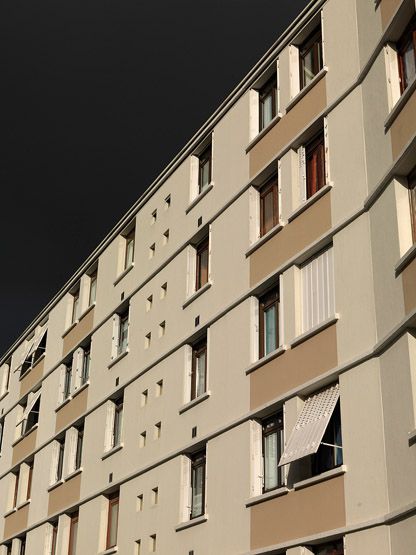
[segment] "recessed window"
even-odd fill
[[[22,376],[31,370],[37,363],[44,354],[46,349],[47,333],[47,328],[46,323],[44,326],[36,330],[36,332],[33,336],[28,342],[26,346],[26,352],[22,363],[20,369],[20,376]]]
[[[203,450],[191,456],[191,505],[190,518],[192,519],[201,516],[205,513],[205,485],[206,463],[206,452]]]
[[[51,479],[50,481],[51,485],[61,480],[63,476],[64,452],[65,447],[64,438],[56,440],[53,444],[53,449],[52,466]]]
[[[96,300],[97,282],[97,271],[96,271],[89,276],[89,301],[88,305],[90,306],[94,304]]]
[[[408,175],[407,182],[408,180],[409,197],[410,215],[411,219],[412,233],[413,243],[416,243],[416,168]]]
[[[140,512],[143,510],[143,494],[139,494],[137,497],[137,500],[136,509],[139,513]]]
[[[32,483],[33,475],[33,461],[27,463],[27,474],[28,472],[27,479],[26,499],[27,500],[25,501],[30,500],[31,496]]]
[[[299,48],[299,58],[300,80],[300,89],[302,89],[310,83],[323,67],[322,46],[322,36],[320,26],[309,36]]]
[[[169,238],[170,232],[168,228],[164,233],[163,236],[163,244],[166,245],[167,245],[169,241]]]
[[[160,397],[162,395],[163,391],[163,378],[156,383],[156,397]]]
[[[146,311],[149,312],[151,310],[153,302],[153,295],[150,295],[146,300]]]
[[[343,540],[337,540],[332,542],[318,545],[308,546],[308,550],[315,555],[344,555]]]
[[[162,426],[161,422],[159,422],[155,424],[154,429],[154,438],[156,439],[160,439],[161,435],[161,430]]]
[[[259,131],[267,127],[276,115],[277,109],[277,78],[275,73],[259,91]]]
[[[143,391],[141,395],[141,406],[144,407],[148,402],[148,389],[147,389]]]
[[[155,253],[155,243],[153,243],[149,248],[149,259],[152,259],[154,257]]]
[[[89,344],[85,346],[82,350],[82,356],[81,379],[81,385],[85,384],[88,381],[90,373],[91,353],[91,345],[89,342]]]
[[[164,321],[159,324],[159,337],[163,337],[165,335],[166,331],[166,322]]]
[[[263,466],[263,493],[282,486],[283,482],[282,470],[278,466],[282,454],[283,442],[283,414],[279,414],[267,419],[262,422],[262,428]]]
[[[199,161],[198,186],[198,190],[199,194],[203,192],[211,183],[212,163],[212,146],[210,143],[198,157]]]
[[[146,435],[147,437],[146,431],[144,431],[140,434],[139,441],[139,447],[141,448],[145,447],[146,443]]]
[[[119,493],[117,492],[108,497],[108,512],[107,529],[106,546],[106,550],[117,545],[118,515],[119,517]]]
[[[259,298],[259,354],[260,358],[267,355],[278,348],[279,344],[279,293],[278,288],[275,288]]]
[[[168,209],[171,205],[171,196],[170,194],[166,196],[165,201],[165,209]]]
[[[123,396],[114,402],[114,417],[112,435],[112,446],[113,448],[121,444],[122,429],[123,415],[123,409],[124,405],[123,400]]]
[[[28,433],[34,426],[38,424],[39,419],[40,407],[40,389],[37,393],[29,394],[28,400],[23,404],[21,404],[23,411],[21,418],[17,421],[17,426],[21,425],[21,435]]]
[[[78,526],[78,519],[79,521],[78,512],[70,517],[70,521],[69,542],[68,555],[76,555],[77,538]]]
[[[191,380],[191,400],[200,396],[206,392],[207,370],[207,342],[205,337],[204,339],[192,347],[192,357]]]
[[[125,241],[125,246],[124,267],[125,270],[130,267],[133,263],[134,259],[135,239],[135,227],[129,231],[124,237]]]
[[[84,428],[83,424],[74,429],[76,430],[76,439],[75,462],[75,469],[73,470],[77,470],[81,468],[82,462],[82,456],[84,436]]]
[[[264,235],[278,224],[279,219],[278,206],[278,185],[277,176],[275,176],[264,185],[261,188],[259,192],[260,196],[260,236]]]
[[[65,400],[69,398],[71,394],[72,373],[72,369],[71,365],[68,363],[64,365],[64,375],[63,396],[63,400]]]
[[[49,555],[56,555],[57,547],[58,526],[58,522],[54,522],[56,523],[50,523],[50,546],[51,546]]]
[[[209,239],[205,238],[196,248],[196,280],[195,289],[198,290],[202,287],[208,282],[209,270]]]
[[[152,504],[154,505],[158,504],[159,494],[159,492],[158,487],[156,487],[152,489]]]
[[[140,540],[136,540],[135,545],[136,546],[135,555],[141,555],[141,540],[139,539]]]
[[[164,284],[162,284],[160,291],[160,298],[162,299],[166,297],[167,293],[168,285],[166,281]]]
[[[128,309],[120,314],[116,315],[116,320],[117,346],[116,354],[118,356],[127,351],[128,343],[129,314]]]
[[[154,224],[157,220],[157,209],[156,209],[152,212],[151,217],[151,223]]]
[[[19,539],[19,555],[25,555],[26,551],[26,536],[25,536]]]
[[[73,324],[77,321],[79,309],[80,297],[80,289],[78,284],[76,291],[75,289],[71,294],[72,300],[71,298],[72,303],[71,312],[71,319],[70,323]]]
[[[9,390],[10,377],[11,365],[11,358],[8,358],[3,364],[0,369],[0,397],[1,397],[6,394]]]
[[[152,534],[149,538],[149,551],[152,552],[156,552],[156,545],[157,539],[156,534]]]
[[[145,346],[144,344],[145,349],[148,349],[150,347],[151,343],[151,332],[149,332],[145,337]]]
[[[306,192],[306,198],[310,198],[325,185],[326,178],[325,173],[325,150],[324,133],[322,131],[304,146],[305,152]]]
[[[414,17],[409,24],[397,44],[400,84],[400,90],[402,94],[408,86],[416,77],[416,17]]]

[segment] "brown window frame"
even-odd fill
[[[190,458],[191,470],[190,474],[191,476],[191,490],[192,488],[193,475],[197,468],[201,467],[203,468],[202,493],[201,509],[201,513],[197,514],[193,514],[193,490],[191,496],[190,520],[197,518],[205,514],[205,510],[206,486],[205,482],[206,480],[206,450],[204,449],[193,454]]]
[[[205,338],[192,347],[192,356],[191,379],[191,400],[195,399],[197,398],[196,383],[196,378],[197,362],[201,354],[205,351],[205,366],[204,370],[205,378],[205,393],[206,391],[207,369],[207,339]]]
[[[322,130],[312,138],[305,146],[305,163],[306,185],[306,198],[309,199],[326,185],[326,171],[325,148],[325,139],[323,130]],[[312,176],[308,170],[309,166],[309,160],[313,160],[314,172]]]
[[[261,422],[262,426],[262,442],[263,464],[263,485],[262,489],[263,493],[272,491],[283,486],[283,472],[282,467],[277,467],[277,485],[271,488],[266,488],[265,483],[265,438],[273,433],[277,434],[278,441],[281,440],[280,447],[278,444],[278,450],[280,450],[280,456],[282,456],[284,444],[283,446],[282,435],[284,430],[283,417],[283,412],[279,412],[265,419]],[[269,427],[267,426],[272,423],[274,427]]]
[[[305,57],[312,49],[313,53],[313,67],[314,77],[321,71],[323,67],[322,44],[322,32],[320,24],[317,28],[316,27],[299,47],[299,61],[300,91],[307,85],[305,78]]]
[[[196,292],[209,282],[209,238],[207,237],[197,245],[196,250],[196,271],[195,288]],[[207,250],[207,261],[206,278],[203,282],[202,277],[201,265],[202,254]]]
[[[77,538],[75,538],[75,546],[74,543],[73,531],[75,523],[77,525],[78,525],[79,519],[79,514],[77,513],[73,515],[71,515],[70,520],[69,540],[68,549],[68,555],[72,554],[73,549],[74,545],[76,548],[76,542]]]
[[[264,318],[264,314],[266,310],[270,308],[271,306],[276,305],[276,320],[275,324],[276,328],[276,348],[278,348],[280,339],[279,334],[279,287],[274,287],[259,298],[259,358],[263,358],[265,355],[264,341],[265,339]]]
[[[399,71],[400,87],[400,91],[402,95],[409,85],[406,81],[404,69],[404,53],[409,45],[412,43],[415,60],[415,66],[416,64],[416,15],[411,20],[397,43],[397,50]]]
[[[106,545],[106,549],[109,549],[117,545],[118,526],[119,514],[119,492],[112,494],[108,499],[108,511],[107,526]],[[112,534],[111,522],[112,506],[117,505],[117,515],[116,526],[115,543],[111,543],[111,532]]]
[[[411,223],[412,235],[413,243],[416,244],[416,166],[407,177],[408,182],[409,200],[409,204]]]
[[[277,74],[273,74],[264,85],[260,88],[258,92],[259,104],[259,132],[266,128],[270,122],[264,125],[264,104],[265,100],[271,93],[272,97],[272,120],[276,117],[277,113]]]
[[[198,156],[198,194],[201,194],[203,191],[203,182],[202,184],[203,169],[208,161],[208,183],[207,187],[212,181],[212,143],[210,142]]]
[[[279,221],[279,213],[278,190],[278,180],[277,176],[274,176],[269,180],[261,187],[259,191],[260,197],[260,236],[263,236],[277,225]],[[271,229],[266,229],[265,224],[265,201],[266,197],[271,193],[272,192],[273,205],[272,209],[273,213],[273,221]]]

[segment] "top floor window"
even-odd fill
[[[259,91],[259,131],[267,127],[276,115],[277,109],[277,78],[274,74],[267,82]]]
[[[125,269],[129,268],[132,264],[134,259],[134,255],[135,233],[135,228],[133,228],[125,237],[125,248],[124,269]]]
[[[88,306],[90,306],[94,304],[96,300],[97,280],[97,271],[96,271],[89,276],[90,280],[89,287],[89,301]]]
[[[210,185],[212,176],[211,177],[212,169],[212,146],[210,143],[198,157],[199,159],[198,188],[199,195],[201,193]]]
[[[299,58],[300,80],[300,88],[301,90],[308,85],[323,67],[322,46],[322,36],[320,27],[314,30],[299,48]]]
[[[76,322],[78,315],[80,299],[80,291],[79,284],[77,288],[72,294],[72,301],[71,320],[71,324],[73,324]]]
[[[397,44],[398,59],[399,65],[400,89],[401,94],[416,77],[416,17],[414,17],[404,32]]]

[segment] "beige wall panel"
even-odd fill
[[[390,528],[387,526],[377,526],[379,527],[372,528],[347,535],[345,538],[345,548],[346,553],[356,555],[367,555],[370,553],[380,555],[391,555],[390,544]],[[402,552],[392,552],[398,554]]]
[[[344,477],[340,476],[296,491],[291,491],[287,495],[264,502],[251,508],[251,549],[255,549],[331,530],[345,526],[344,481]]]
[[[380,392],[380,374],[377,360],[371,360],[340,375],[339,380],[340,385],[341,415],[344,463],[348,467],[345,476],[345,499],[347,524],[353,524],[364,521],[388,512],[388,497],[387,484],[386,457],[383,429],[383,410]]]
[[[335,225],[361,209],[368,194],[367,178],[366,173],[364,136],[362,132],[363,122],[361,89],[357,88],[334,109],[328,116],[329,179],[334,185],[331,194],[331,207],[333,224]],[[349,125],[344,125],[347,120]]]
[[[63,351],[62,356],[65,356],[69,352],[76,347],[78,343],[92,331],[94,323],[94,313],[95,309],[94,308],[88,312],[71,331],[66,334],[63,340]]]
[[[408,314],[416,308],[416,289],[415,285],[416,281],[416,258],[403,270],[402,274],[402,281],[404,301],[405,314]]]
[[[79,474],[54,489],[49,493],[48,510],[48,515],[51,515],[61,511],[67,507],[77,503],[80,499],[81,479],[82,475]]]
[[[409,432],[414,430],[415,422],[413,399],[412,368],[411,370],[409,357],[412,352],[410,342],[415,340],[410,336],[405,334],[380,357],[381,387],[383,406],[385,443],[388,485],[389,491],[389,507],[392,512],[412,503],[416,498],[416,483],[413,478],[416,465],[416,452],[413,447],[409,447],[408,436]]]
[[[25,505],[25,506],[13,513],[5,517],[4,532],[4,537],[9,538],[15,535],[26,528],[28,523],[28,519],[29,505]]]
[[[56,433],[61,430],[79,417],[85,412],[87,408],[88,398],[88,387],[87,387],[73,398],[72,400],[59,409],[56,415],[56,420],[55,429]]]
[[[324,63],[328,66],[329,71],[326,77],[326,82],[327,100],[328,104],[334,101],[352,84],[359,72],[358,30],[355,4],[355,0],[332,0],[323,5],[324,43],[325,59]],[[353,142],[348,144],[353,147]],[[348,56],[344,55],[348,51]],[[342,63],[338,62],[342,59]]]
[[[331,192],[326,194],[291,222],[284,227],[279,233],[270,239],[254,252],[250,256],[250,286],[254,285],[263,279],[286,261],[301,251],[320,237],[331,228]]]
[[[29,526],[36,523],[41,519],[47,517],[48,513],[48,503],[49,495],[47,490],[50,484],[50,471],[52,456],[52,444],[48,444],[48,445],[36,453],[35,457],[31,490],[31,498],[28,523]]]
[[[414,555],[416,542],[416,518],[414,514],[411,517],[393,524],[390,529],[391,543],[391,551],[392,555]]]
[[[364,214],[334,236],[334,272],[335,294],[335,310],[340,316],[337,326],[338,358],[340,363],[348,361],[355,357],[360,356],[373,346],[376,341],[374,297],[370,234],[368,215]]]
[[[357,14],[359,50],[361,68],[365,65],[376,47],[382,33],[381,18],[376,8],[376,4],[371,1],[353,0]]]
[[[37,428],[33,428],[31,432],[18,442],[13,448],[12,462],[13,466],[18,462],[26,458],[29,454],[33,452],[36,446],[37,432]]]
[[[280,150],[287,145],[325,109],[326,105],[326,78],[323,78],[280,120],[249,152],[250,164],[250,177],[254,176],[275,157]]]
[[[336,325],[333,325],[310,339],[287,351],[279,357],[267,363],[250,374],[250,409],[252,410],[304,383],[320,375],[337,366],[337,348]]]
[[[394,267],[400,257],[400,250],[395,192],[393,184],[390,185],[371,208],[369,215],[370,217],[374,292],[377,321],[377,329],[378,337],[382,338],[392,330],[402,319],[404,315],[402,284],[400,278],[395,278]],[[385,234],[386,229],[391,231]]]
[[[45,360],[43,357],[32,369],[20,382],[20,397],[22,397],[28,393],[41,379],[43,375],[44,369]]]
[[[16,438],[15,437],[17,416],[17,407],[8,414],[4,420],[4,424],[2,446],[11,446],[14,442]],[[7,472],[12,464],[13,450],[12,448],[5,449],[5,448],[1,451],[0,462],[0,476]],[[0,498],[0,505],[1,503],[1,496]]]
[[[386,134],[383,123],[389,114],[388,87],[384,51],[382,50],[374,62],[361,86],[363,106],[364,134],[367,177],[369,193],[371,193],[379,183],[389,169],[393,160],[392,153],[392,144],[388,133]],[[363,33],[367,31],[367,27],[363,22],[364,26]],[[371,3],[364,2],[366,5]]]
[[[48,324],[47,341],[45,355],[45,373],[51,368],[55,366],[62,358],[63,341],[62,334],[65,332],[67,305],[67,298],[65,295],[49,313]]]
[[[400,153],[415,135],[416,107],[416,92],[415,90],[393,123],[390,130],[393,154],[393,159],[396,160]]]
[[[381,0],[379,7],[380,13],[381,14],[382,28],[385,29],[398,8],[401,4],[403,0]]]

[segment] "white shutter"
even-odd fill
[[[306,202],[306,160],[305,149],[303,146],[298,148],[299,170],[299,197],[300,203]]]
[[[58,403],[56,404],[60,405],[64,400],[65,379],[66,367],[64,364],[61,364],[58,371],[59,373],[59,380],[58,399]]]
[[[67,430],[65,438],[65,444],[66,464],[65,475],[68,475],[75,471],[75,465],[76,453],[78,438],[78,430],[72,426],[71,428]]]
[[[339,384],[336,384],[307,399],[299,416],[295,426],[291,434],[279,463],[279,466],[284,465],[312,454],[316,453],[322,440],[324,434],[339,398]]]
[[[84,351],[82,348],[78,348],[73,354],[72,365],[72,376],[74,384],[73,389],[75,390],[79,388],[81,384],[84,353]]]
[[[27,494],[28,490],[29,480],[29,465],[25,463],[21,463],[19,471],[19,480],[18,489],[17,504],[19,505],[26,501]]]
[[[104,448],[106,452],[113,447],[113,432],[115,412],[115,405],[113,401],[107,401],[106,408],[106,415],[105,438],[105,444]]]
[[[46,523],[45,526],[45,538],[44,551],[44,555],[50,555],[52,554],[53,534],[53,527],[50,523]]]
[[[119,344],[118,346],[119,340],[120,322],[120,318],[118,314],[114,314],[113,317],[113,325],[112,346],[112,358],[114,358],[117,356],[118,352]]]
[[[334,249],[330,248],[303,266],[301,270],[302,294],[302,331],[305,332],[332,316],[335,312],[334,293],[333,250]]]
[[[12,546],[11,555],[20,555],[21,549],[21,540],[17,538],[14,538],[12,542]]]
[[[55,441],[52,442],[51,451],[51,458],[50,475],[49,484],[52,485],[56,483],[58,466],[59,454],[60,450],[60,446],[59,442]]]
[[[9,377],[10,367],[8,363],[5,363],[1,366],[0,371],[0,396],[1,396],[6,392],[8,379]]]
[[[262,428],[261,424],[255,421],[251,421],[250,424],[251,450],[251,478],[250,493],[251,497],[261,494],[263,485],[263,464],[262,441]]]
[[[180,501],[181,505],[180,508],[181,522],[188,521],[190,517],[191,507],[191,464],[190,460],[187,456],[183,455],[181,457],[181,490]]]

